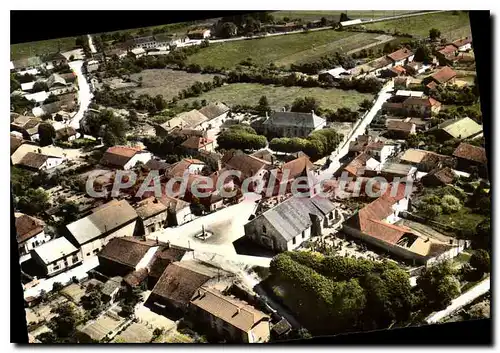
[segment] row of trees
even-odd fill
[[[291,70],[305,73],[310,74],[316,74],[320,71],[324,69],[329,69],[336,66],[341,66],[346,69],[350,69],[354,67],[355,63],[352,57],[338,52],[333,53],[335,54],[326,55],[315,61],[309,62],[300,63],[291,65]]]
[[[295,153],[301,151],[307,154],[313,160],[319,159],[332,153],[338,146],[342,140],[343,135],[339,134],[333,129],[323,129],[321,130],[315,131],[305,138],[296,137],[290,138],[275,138],[270,141],[269,148],[276,152],[291,153]]]
[[[238,124],[231,126],[220,134],[217,138],[218,149],[228,150],[232,149],[247,150],[257,150],[266,147],[267,143],[266,136],[258,135],[254,129],[249,126]]]
[[[191,86],[187,88],[180,91],[176,99],[172,100],[175,102],[177,99],[180,100],[187,98],[200,96],[201,94],[222,86],[225,82],[225,78],[219,76],[215,76],[212,82],[208,81],[204,82],[197,81]]]
[[[300,316],[311,316],[315,313],[322,324],[315,328],[326,328],[325,332],[340,332],[352,329],[379,329],[386,328],[396,322],[402,323],[408,321],[413,313],[421,311],[426,313],[445,308],[460,292],[460,286],[450,265],[446,263],[425,269],[417,281],[417,287],[412,289],[409,279],[409,275],[395,264],[390,262],[375,262],[364,259],[356,259],[337,256],[323,256],[316,253],[302,252],[286,252],[275,257],[271,262],[270,269],[272,276],[290,285],[301,293],[293,293],[301,296],[304,307],[293,307],[293,298],[283,298]]]

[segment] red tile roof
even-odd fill
[[[114,146],[108,148],[101,159],[99,163],[106,165],[118,166],[122,167],[138,152],[142,150],[136,147],[120,146]]]
[[[362,171],[365,167],[366,166],[366,162],[371,158],[370,155],[369,155],[365,153],[361,153],[352,160],[344,169],[346,171],[350,174],[355,176],[359,176],[363,175]]]
[[[394,61],[399,61],[407,58],[413,55],[414,55],[412,51],[408,49],[404,48],[402,48],[392,53],[387,55],[387,57]]]
[[[396,244],[403,235],[412,231],[406,227],[401,227],[373,219],[369,219],[366,223],[363,232],[364,233],[371,236],[375,238],[392,244]]]
[[[440,102],[430,97],[429,98],[409,97],[403,103],[404,106],[409,105],[415,105],[434,106],[440,106],[441,104]]]
[[[442,69],[435,73],[431,76],[433,80],[440,84],[445,83],[456,77],[457,73],[454,70],[447,66],[446,66],[442,68]]]
[[[486,153],[484,148],[475,146],[463,142],[454,150],[453,156],[464,159],[476,162],[483,164],[487,163]]]
[[[447,56],[456,52],[457,48],[453,45],[448,45],[438,51],[440,53],[446,56]]]
[[[308,157],[299,157],[289,162],[284,164],[281,169],[284,173],[285,169],[289,171],[289,179],[295,178],[299,176],[304,175],[307,171],[316,169],[315,168],[315,167],[309,159]]]
[[[213,140],[208,138],[197,136],[189,136],[181,145],[186,148],[198,150],[203,148],[213,142]]]
[[[42,232],[44,228],[45,224],[43,221],[25,214],[17,213],[15,222],[16,232],[16,236],[18,243],[24,242],[29,239]]]
[[[391,69],[391,71],[392,71],[397,74],[400,75],[405,73],[406,71],[403,67],[398,65]]]

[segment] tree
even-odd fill
[[[431,51],[429,47],[425,45],[419,45],[416,50],[415,53],[414,60],[417,61],[425,63],[423,64],[427,64],[431,63],[432,59],[431,55]]]
[[[60,290],[64,287],[60,282],[54,282],[53,285],[53,290],[54,292],[58,292]]]
[[[56,335],[51,331],[46,331],[48,332],[44,332],[37,336],[36,335],[36,339],[40,341],[42,343],[57,343],[58,341],[58,339]]]
[[[267,145],[267,139],[263,136],[236,129],[232,129],[230,128],[219,135],[217,139],[217,143],[219,148],[227,150],[233,149],[250,150],[255,150],[263,148]]]
[[[359,106],[365,110],[369,110],[372,106],[372,102],[369,100],[368,99],[364,99],[360,104],[361,105]]]
[[[259,100],[259,102],[256,109],[261,115],[263,115],[267,112],[270,112],[271,110],[268,100],[266,96],[262,96]]]
[[[450,304],[452,300],[460,294],[460,284],[455,277],[455,272],[449,262],[444,262],[434,266],[425,268],[417,279],[417,287],[420,291],[421,299],[422,297],[421,303],[427,311],[435,311],[444,309]]]
[[[490,271],[490,257],[489,253],[485,250],[484,249],[481,249],[474,251],[469,261],[470,266],[474,268],[479,272],[482,274],[491,272]]]
[[[457,197],[448,194],[443,196],[441,202],[442,209],[444,213],[451,213],[458,212],[461,208],[462,206],[460,201]]]
[[[441,36],[441,32],[437,29],[435,28],[433,28],[429,30],[429,37],[431,40],[435,40]]]
[[[56,132],[54,128],[51,124],[47,123],[41,123],[38,127],[39,140],[40,146],[47,146],[53,144],[53,142],[56,136]]]
[[[303,98],[299,98],[295,99],[292,105],[291,110],[293,112],[300,112],[309,113],[312,111],[318,112],[320,109],[320,104],[318,100],[316,98],[312,97],[305,97]]]
[[[11,94],[12,92],[21,88],[21,86],[20,82],[16,79],[15,75],[11,73],[10,78],[10,90]]]
[[[435,218],[441,214],[442,214],[443,210],[441,206],[439,205],[434,205],[424,204],[421,209],[422,213],[426,216],[425,217],[432,219]]]
[[[67,224],[77,220],[78,218],[79,212],[79,208],[78,204],[73,201],[66,201],[60,208],[58,212],[58,215],[63,218],[62,219],[64,224]]]
[[[224,22],[220,28],[220,30],[217,35],[223,38],[230,38],[237,35],[237,27],[234,23],[230,22],[225,22],[225,24]]]
[[[41,188],[36,189],[28,189],[26,195],[19,198],[19,200],[17,204],[17,208],[22,212],[31,215],[37,215],[49,208],[49,195]]]
[[[74,309],[72,304],[68,303],[64,303],[54,308],[51,312],[57,314],[49,323],[49,326],[58,338],[70,337],[72,334],[80,318],[78,314]]]

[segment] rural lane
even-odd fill
[[[82,71],[83,63],[82,59],[68,63],[70,67],[77,76],[78,88],[78,95],[79,107],[78,111],[72,119],[70,120],[69,125],[77,130],[80,126],[79,122],[83,117],[86,110],[87,110],[92,98],[92,94],[90,90],[90,87],[85,76]]]
[[[441,311],[432,314],[425,319],[428,324],[436,323],[450,315],[457,310],[473,301],[475,299],[479,297],[489,291],[491,282],[489,277],[484,280],[460,296],[454,299],[448,307]]]

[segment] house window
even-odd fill
[[[78,262],[78,256],[76,255],[74,255],[72,259],[72,263],[74,263]]]
[[[302,231],[302,239],[305,239],[305,231],[306,230]]]
[[[266,234],[267,232],[267,230],[265,226],[263,224],[262,229],[263,233]]]
[[[87,253],[86,256],[90,256],[90,253]]]
[[[296,243],[296,237],[294,237],[292,241],[293,245],[297,244]]]
[[[53,269],[54,271],[59,270],[59,266],[58,265],[54,265],[56,266],[53,266]]]

